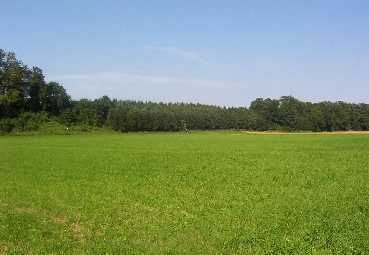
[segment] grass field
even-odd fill
[[[0,137],[1,158],[0,171],[0,254],[276,254],[369,254],[369,135],[352,134],[348,135],[289,134],[259,135],[236,132],[194,132],[189,134],[177,133],[70,135],[64,136],[26,136]]]

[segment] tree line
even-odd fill
[[[316,132],[329,131],[345,131],[349,130],[362,131],[369,131],[369,105],[364,103],[356,104],[341,102],[331,102],[327,101],[318,103],[302,102],[291,96],[283,96],[278,99],[269,99],[258,98],[251,103],[250,107],[223,107],[210,105],[187,103],[162,103],[111,99],[107,96],[92,100],[86,99],[72,100],[62,85],[56,82],[45,82],[44,76],[41,69],[37,67],[29,68],[16,58],[15,54],[11,52],[6,52],[0,48],[0,132],[5,133],[37,130],[44,123],[54,121],[69,127],[77,126],[84,127],[107,127],[120,132],[159,131],[179,131],[186,128],[192,130],[220,130],[224,129],[264,131],[272,130],[287,131],[311,131]]]

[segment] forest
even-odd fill
[[[76,126],[83,127],[87,130],[91,127],[102,128],[106,127],[118,132],[167,131],[180,131],[186,128],[190,130],[235,130],[295,132],[302,131],[322,132],[343,131],[369,131],[369,104],[361,103],[332,102],[326,101],[317,103],[305,102],[300,101],[292,96],[283,96],[279,99],[261,98],[255,99],[249,107],[220,107],[220,106],[189,103],[162,103],[112,99],[106,95],[94,100],[87,99],[73,100],[60,83],[52,81],[46,82],[42,70],[37,67],[28,68],[23,62],[17,59],[15,53],[0,50],[0,134],[5,134],[38,130],[44,123],[55,122],[62,124],[67,128]]]

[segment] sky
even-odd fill
[[[369,0],[254,0],[146,0],[0,0],[0,48],[7,52],[14,52],[17,58],[29,67],[36,66],[42,69],[46,81],[55,81],[62,85],[75,101],[85,97],[92,100],[107,95],[110,99],[161,102],[176,102],[195,103],[231,107],[249,107],[252,101],[258,98],[278,99],[283,96],[292,96],[303,102],[342,101],[350,103],[369,103]]]

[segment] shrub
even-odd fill
[[[16,127],[14,119],[1,119],[0,122],[0,134],[7,134],[12,132],[15,128]]]
[[[55,121],[49,121],[51,122],[44,123],[41,125],[38,131],[42,134],[51,135],[64,135],[71,134],[72,131],[67,127]]]

